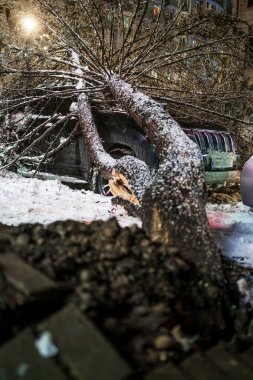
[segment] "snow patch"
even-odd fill
[[[248,213],[249,211],[249,207],[244,205],[242,202],[239,202],[235,204],[214,204],[208,203],[206,207],[207,211],[224,211],[233,213],[238,212],[243,212]]]
[[[49,331],[45,331],[41,333],[39,337],[35,342],[35,346],[39,354],[44,358],[50,358],[56,356],[59,352],[58,348],[53,342],[52,335]]]
[[[95,220],[108,220],[109,218],[116,217],[120,225],[124,227],[134,224],[141,226],[141,223],[139,219],[129,216],[122,206],[113,206],[111,203],[111,197],[105,197],[94,193],[90,191],[80,190],[73,190],[68,187],[57,180],[48,180],[44,181],[36,178],[24,178],[17,174],[5,171],[0,171],[0,222],[9,225],[17,225],[25,223],[41,223],[46,225],[58,220],[75,220],[85,223],[89,223]]]

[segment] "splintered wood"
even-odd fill
[[[134,193],[131,188],[125,176],[122,174],[113,170],[112,173],[113,178],[109,180],[109,185],[111,193],[115,196],[118,196],[122,198],[127,200],[137,206],[140,206],[140,204]]]

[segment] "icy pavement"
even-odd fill
[[[80,221],[84,223],[89,223],[94,220],[106,220],[112,217],[116,217],[119,223],[123,227],[135,224],[141,226],[141,222],[136,218],[128,216],[125,210],[119,206],[112,206],[110,197],[104,197],[90,191],[78,190],[73,190],[66,186],[55,180],[49,180],[45,181],[38,179],[24,178],[12,172],[0,172],[0,222],[9,225],[18,225],[24,223],[41,223],[46,225],[57,220],[65,220],[70,219]],[[221,248],[223,255],[236,260],[245,265],[249,265],[253,266],[253,215],[249,213],[249,207],[244,206],[241,202],[235,205],[224,204],[220,205],[207,204],[207,212],[210,226],[218,243]]]

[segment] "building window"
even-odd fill
[[[168,68],[167,73],[167,79],[173,81],[174,79],[174,73],[175,75],[173,68]]]
[[[196,36],[194,35],[189,35],[188,38],[188,44],[193,47],[197,46],[196,45],[196,41],[197,43],[196,38]]]
[[[158,76],[157,72],[153,69],[151,71],[151,77],[155,79],[159,78],[158,77]]]
[[[253,7],[253,0],[248,0],[248,7]]]
[[[124,28],[127,29],[130,27],[131,21],[130,17],[129,16],[125,16],[125,14],[123,20]]]

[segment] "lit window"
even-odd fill
[[[124,16],[123,22],[124,24],[124,28],[127,29],[129,28],[130,24],[130,17],[128,16]]]

